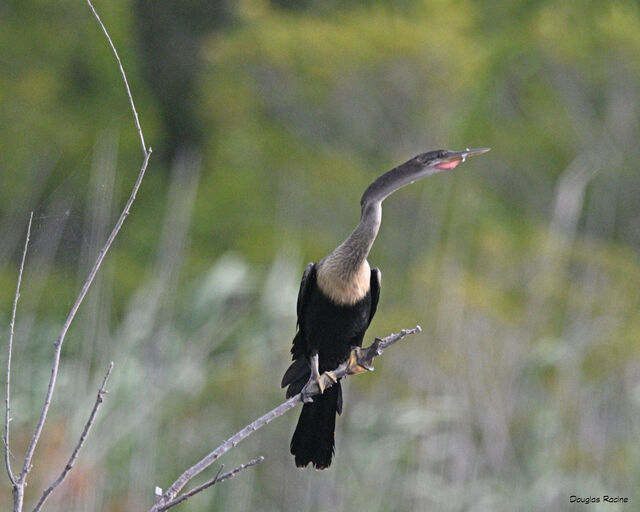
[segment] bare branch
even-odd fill
[[[103,260],[114,241],[130,211],[130,207],[134,201],[145,174],[152,151],[151,147],[145,147],[139,122],[123,67],[110,37],[90,1],[87,1],[106,35],[119,64],[131,103],[134,115],[144,151],[144,158],[135,184],[123,210],[105,244],[98,255],[94,264],[70,312],[54,345],[54,359],[44,403],[39,419],[25,456],[22,472],[19,479],[19,483],[24,483],[27,474],[31,468],[31,461],[45,422],[51,402],[56,383],[62,346],[68,330],[101,265]]]
[[[33,212],[31,212],[29,220],[27,232],[18,278],[13,304],[9,335],[7,364],[5,402],[5,419],[4,444],[6,469],[11,483],[15,486],[17,482],[11,468],[10,459],[10,431],[9,424],[11,420],[10,415],[10,390],[11,368],[14,329],[18,301],[20,294],[21,283],[29,241],[33,216]]]
[[[240,472],[248,468],[259,464],[264,461],[264,457],[260,456],[259,458],[253,459],[247,463],[241,465],[233,470],[228,472],[221,475],[216,478],[214,483],[218,483],[224,481],[233,477]],[[188,494],[192,495],[195,494],[198,489],[202,490],[207,483],[195,489]]]
[[[165,505],[174,499],[182,488],[193,478],[209,466],[222,455],[228,451],[257,430],[270,422],[274,419],[282,415],[302,401],[300,394],[291,398],[245,427],[223,443],[197,463],[183,473],[162,496],[151,510],[157,512]]]
[[[21,477],[23,481],[30,468],[32,458],[48,413],[57,378],[62,346],[68,330],[101,265],[103,260],[114,241],[130,211],[130,207],[135,199],[145,173],[151,153],[150,147],[145,156],[137,179],[126,205],[105,244],[98,256],[70,312],[54,345],[54,361],[42,411],[25,457]]]
[[[79,452],[83,445],[94,422],[99,408],[103,401],[103,397],[107,392],[105,388],[108,379],[113,369],[114,364],[112,361],[109,366],[100,388],[97,393],[97,397],[87,422],[85,425],[79,440],[74,449],[67,463],[59,476],[43,493],[40,499],[34,508],[32,512],[38,512],[42,507],[50,495],[64,480],[69,472],[73,467],[78,456]]]
[[[248,425],[228,439],[198,462],[184,472],[180,476],[155,503],[149,512],[158,512],[165,510],[167,505],[175,501],[176,497],[182,488],[193,478],[209,466],[222,455],[234,447],[240,442],[273,420],[281,416],[303,401],[302,394],[297,394]],[[374,358],[382,354],[385,349],[408,335],[421,332],[421,327],[417,325],[414,329],[403,330],[398,333],[394,333],[382,339],[378,338],[368,347],[358,350],[356,364],[347,362],[343,363],[332,372],[337,379],[360,373],[366,370],[373,370],[372,363]]]
[[[136,126],[142,147],[143,153],[146,157],[147,153],[150,153],[150,147],[148,151],[146,146],[138,115],[128,81],[118,53],[112,40],[106,28],[102,22],[100,17],[92,4],[90,0],[87,0],[87,2],[102,29],[109,43],[118,63],[121,75],[126,88],[127,93],[133,113]]]
[[[220,475],[224,465],[221,465],[215,477],[185,494],[158,509],[159,512],[167,510],[185,501],[191,497],[218,483],[231,478],[240,472],[248,468],[259,464],[264,461],[264,457],[260,456],[224,474]]]

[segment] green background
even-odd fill
[[[150,509],[155,485],[166,488],[180,472],[240,428],[284,400],[278,381],[288,365],[299,279],[306,263],[321,259],[346,237],[358,220],[360,194],[376,176],[416,154],[438,148],[493,147],[490,153],[402,190],[385,202],[382,227],[369,261],[383,273],[382,298],[367,339],[420,324],[424,331],[391,348],[376,364],[376,372],[347,381],[344,412],[337,422],[337,455],[329,471],[297,470],[287,449],[298,413],[292,412],[263,429],[221,459],[227,470],[262,454],[264,463],[188,501],[181,510],[547,511],[573,509],[569,496],[628,496],[631,504],[590,504],[590,510],[635,510],[640,500],[640,181],[639,177],[640,9],[636,1],[403,2],[246,0],[234,2],[120,0],[95,2],[127,69],[146,141],[154,150],[138,199],[65,341],[58,386],[27,488],[27,505],[61,471],[81,431],[109,361],[115,362],[107,399],[75,469],[47,505],[50,511],[117,511]],[[27,0],[0,5],[0,330],[5,341],[29,211],[35,218],[16,325],[12,406],[12,462],[17,471],[41,407],[51,367],[52,345],[91,265],[124,204],[143,157],[117,63],[86,2]],[[10,502],[10,485],[6,477],[0,487],[0,503]]]

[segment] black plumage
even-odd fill
[[[364,335],[376,311],[380,292],[380,271],[376,269],[371,270],[370,287],[365,296],[353,305],[342,305],[334,303],[317,285],[316,264],[310,263],[304,272],[298,296],[297,310],[298,314],[298,332],[293,341],[292,354],[294,360],[282,379],[282,387],[288,386],[287,398],[300,392],[310,376],[309,354],[317,352],[320,373],[334,369],[348,358],[352,349],[361,346]],[[291,444],[291,453],[295,456],[296,466],[303,467],[310,463],[320,470],[329,467],[334,450],[335,415],[342,412],[342,394],[340,382],[313,398],[313,402],[304,404]]]
[[[303,274],[297,303],[298,331],[293,341],[293,362],[283,376],[281,386],[287,388],[287,398],[301,392],[305,400],[290,447],[297,466],[304,467],[310,463],[319,470],[330,465],[335,446],[334,437],[336,415],[342,412],[342,392],[340,382],[328,387],[336,378],[331,372],[349,359],[348,373],[357,373],[359,369],[351,356],[352,350],[362,345],[363,337],[376,311],[380,292],[381,274],[378,269],[370,270],[367,257],[377,235],[382,217],[382,201],[400,188],[432,174],[452,169],[472,155],[485,153],[488,148],[458,151],[439,150],[420,154],[380,176],[365,191],[361,200],[361,220],[347,239],[317,264],[310,263]]]

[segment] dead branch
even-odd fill
[[[113,243],[130,211],[130,207],[135,199],[145,173],[151,153],[151,148],[149,148],[144,158],[139,174],[127,203],[105,244],[101,250],[70,312],[54,345],[54,359],[51,374],[43,407],[23,463],[23,468],[20,479],[24,480],[31,467],[31,461],[45,422],[54,392],[59,368],[60,358],[63,343],[69,328],[101,265],[108,251]]]
[[[11,483],[15,486],[17,482],[11,468],[10,459],[10,428],[9,424],[11,420],[10,415],[10,396],[11,366],[14,329],[17,306],[20,294],[20,290],[25,261],[30,237],[33,216],[33,212],[31,212],[29,220],[26,238],[20,266],[14,299],[10,324],[8,347],[7,367],[6,374],[5,405],[5,428],[3,441],[4,441],[5,460],[6,468]]]
[[[297,404],[303,402],[302,393],[292,397],[245,427],[228,439],[198,462],[184,472],[180,476],[157,500],[149,512],[160,512],[181,502],[183,497],[195,494],[197,488],[176,498],[181,489],[193,478],[209,466],[222,455],[262,427],[294,408]],[[403,330],[398,333],[394,333],[384,338],[375,338],[374,342],[368,347],[359,349],[356,356],[357,360],[355,365],[346,361],[332,372],[337,380],[366,371],[373,371],[373,359],[382,354],[385,349],[408,335],[421,332],[421,327],[417,326],[412,329]],[[217,483],[215,478],[200,487],[198,492]],[[319,393],[313,393],[308,396],[311,396]],[[333,385],[329,383],[327,387]],[[221,477],[217,481],[221,481]]]
[[[54,344],[54,352],[51,373],[42,409],[33,434],[25,454],[21,472],[17,478],[12,474],[9,462],[8,428],[9,418],[10,362],[9,358],[7,377],[7,391],[6,406],[7,418],[5,422],[5,459],[9,475],[13,488],[14,512],[21,512],[23,508],[24,494],[27,476],[32,467],[32,459],[46,420],[55,389],[59,369],[62,346],[68,331],[106,255],[113,243],[130,211],[145,174],[152,151],[151,147],[146,147],[138,116],[125,72],[119,56],[110,36],[90,0],[86,0],[105,35],[117,60],[127,93],[143,151],[143,161],[129,197],[113,229],[96,259],[83,286],[64,323],[60,333]],[[97,412],[97,407],[102,400],[100,392],[99,399],[82,436],[70,460],[71,467],[83,443]],[[56,481],[51,487],[45,490],[41,499],[34,510],[38,510],[50,494],[62,481],[70,469],[69,463],[59,478],[60,482]],[[10,352],[12,347],[12,335],[13,329],[11,329],[10,338]],[[14,316],[17,300],[17,295],[14,304]],[[22,274],[21,266],[19,280]]]
[[[43,493],[40,499],[32,511],[39,512],[49,496],[63,481],[69,472],[73,467],[78,456],[79,452],[82,447],[95,420],[99,408],[103,401],[103,397],[107,392],[105,388],[108,379],[113,369],[114,364],[112,361],[109,366],[100,388],[98,391],[96,400],[92,409],[88,420],[85,425],[79,440],[74,449],[67,463],[61,473],[56,479]]]
[[[54,361],[43,408],[24,460],[21,477],[22,481],[30,469],[32,457],[41,434],[48,412],[55,387],[58,371],[62,346],[68,330],[102,263],[108,251],[113,243],[130,211],[130,207],[135,199],[145,173],[152,152],[151,148],[146,148],[143,144],[144,156],[143,162],[129,198],[123,210],[105,244],[101,250],[70,312],[54,345]],[[131,100],[132,108],[139,130],[138,117],[127,83],[127,91]],[[108,39],[120,64],[120,60],[110,38]],[[97,14],[89,0],[87,1],[97,18]],[[106,29],[98,17],[98,21],[107,35]],[[126,76],[121,66],[122,75]]]
[[[260,456],[224,474],[220,475],[220,474],[225,465],[221,465],[215,477],[201,485],[188,492],[183,494],[178,498],[161,507],[158,511],[165,511],[179,504],[198,493],[218,483],[231,478],[240,472],[248,468],[259,464],[264,461],[264,457]]]

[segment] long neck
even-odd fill
[[[377,236],[381,222],[382,214],[381,202],[374,202],[363,206],[360,222],[346,240],[331,253],[326,259],[331,259],[340,266],[345,277],[359,270],[361,266],[366,259]]]
[[[381,220],[381,202],[376,202],[363,207],[361,220],[354,230],[344,242],[318,264],[317,277],[318,286],[332,301],[338,304],[354,304],[365,296],[369,292],[371,275],[370,268],[366,259],[378,233]]]
[[[359,270],[366,259],[378,233],[382,216],[382,201],[396,190],[417,180],[441,170],[435,167],[425,165],[424,155],[419,155],[385,173],[372,182],[365,191],[361,199],[362,213],[360,222],[347,239],[322,261],[326,266],[335,269],[340,269],[340,273],[347,278]]]
[[[420,159],[421,155],[415,157],[383,174],[371,183],[362,196],[361,203],[364,210],[365,204],[372,203],[381,202],[392,193],[403,187],[427,176],[444,170],[432,166],[428,166]]]
[[[381,220],[381,202],[376,202],[363,208],[360,222],[346,240],[318,264],[317,271],[317,285],[332,302],[343,305],[353,305],[366,296],[370,289],[371,273],[370,268],[366,259],[378,233]]]

